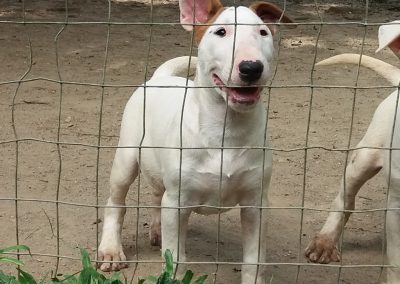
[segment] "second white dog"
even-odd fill
[[[306,248],[305,255],[311,262],[326,263],[340,260],[340,255],[337,245],[344,226],[350,216],[349,212],[343,213],[343,210],[355,210],[355,196],[365,182],[374,176],[383,168],[389,183],[388,209],[386,222],[387,238],[387,251],[388,261],[394,268],[388,270],[388,283],[395,284],[400,284],[400,160],[400,151],[387,151],[380,149],[373,149],[373,147],[389,147],[400,148],[400,114],[398,110],[396,121],[394,121],[396,110],[400,109],[397,105],[399,90],[398,88],[378,106],[366,133],[356,147],[361,149],[354,151],[346,169],[339,192],[332,205],[332,209],[338,211],[330,213],[322,229]],[[379,47],[378,51],[387,46],[397,55],[400,56],[400,21],[396,21],[389,25],[381,26],[379,30]],[[391,65],[371,57],[363,55],[360,64],[377,72],[395,86],[400,84],[400,70]],[[360,54],[342,54],[321,61],[316,65],[344,64],[348,63],[359,64]]]

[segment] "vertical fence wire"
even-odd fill
[[[138,183],[137,189],[136,215],[136,226],[135,230],[136,234],[135,239],[135,256],[137,263],[135,264],[134,273],[132,274],[131,283],[133,282],[135,275],[137,271],[139,260],[139,228],[140,208],[140,204],[141,198],[140,194],[142,187],[142,181],[140,169],[142,164],[142,148],[144,141],[146,133],[146,117],[147,87],[147,82],[149,67],[150,57],[150,53],[153,36],[153,0],[151,0],[150,4],[149,25],[148,43],[147,45],[145,63],[144,73],[143,94],[143,106],[142,129],[142,136],[139,143],[138,154],[138,177],[137,175]]]
[[[220,162],[219,173],[218,194],[218,198],[217,205],[218,203],[217,222],[216,250],[216,268],[214,272],[214,276],[213,283],[215,284],[217,280],[218,273],[219,267],[220,252],[221,224],[221,212],[222,206],[221,202],[222,182],[223,172],[224,168],[223,166],[226,129],[229,107],[228,93],[225,96],[225,111],[223,121],[223,125],[221,139]],[[233,0],[234,12],[234,21],[233,25],[234,29],[233,35],[232,48],[230,59],[231,59],[229,72],[227,82],[228,86],[232,84],[232,74],[234,66],[237,32],[237,13],[236,0]]]
[[[15,161],[14,184],[14,195],[15,199],[14,203],[15,213],[15,228],[16,242],[18,246],[20,244],[19,235],[19,226],[18,193],[19,185],[18,187],[19,164],[19,137],[16,124],[16,118],[15,109],[16,101],[18,93],[23,81],[30,72],[32,68],[33,64],[33,52],[31,38],[29,32],[27,32],[27,28],[25,24],[25,0],[22,0],[22,8],[23,30],[27,37],[29,46],[29,64],[26,70],[22,75],[19,80],[16,88],[13,95],[11,109],[11,123],[14,137],[15,141]],[[20,255],[18,253],[17,258],[20,259]]]
[[[58,48],[59,38],[64,31],[67,27],[68,21],[68,0],[65,0],[65,23],[61,27],[54,39],[55,52],[56,56],[56,61],[57,75],[60,82],[59,91],[58,113],[57,136],[57,145],[56,143],[58,162],[58,169],[56,191],[56,228],[56,237],[57,235],[56,246],[57,256],[60,255],[60,222],[59,201],[62,167],[62,160],[61,145],[59,144],[61,136],[61,126],[62,108],[64,89],[64,85],[62,82],[62,78],[60,68],[59,46]],[[56,262],[55,270],[53,274],[53,278],[57,276],[59,267],[60,259],[61,258],[57,257]]]
[[[383,229],[382,250],[381,257],[382,265],[378,279],[378,282],[381,278],[383,273],[383,268],[385,264],[386,250],[388,250],[386,241],[387,233],[387,216],[389,208],[392,210],[400,211],[400,208],[391,208],[389,204],[389,195],[393,189],[391,188],[392,184],[392,171],[393,141],[394,137],[396,130],[397,130],[397,136],[399,136],[399,130],[396,128],[397,117],[398,117],[400,94],[400,81],[398,87],[397,85],[395,109],[393,116],[393,121],[390,138],[389,142],[389,146],[388,163],[386,166],[388,166],[387,175],[387,186],[385,203],[386,210],[384,210],[384,224]],[[398,129],[399,127],[397,124]],[[393,249],[395,248],[390,248]]]
[[[300,227],[298,239],[298,261],[299,265],[297,267],[295,283],[297,284],[299,280],[300,271],[301,267],[301,258],[303,254],[302,249],[302,239],[303,229],[304,211],[307,181],[308,152],[309,143],[310,129],[314,96],[314,68],[317,60],[318,48],[318,43],[322,32],[323,26],[323,22],[321,16],[319,12],[319,8],[318,1],[314,0],[314,8],[320,20],[321,24],[318,28],[314,49],[314,53],[312,67],[310,73],[310,88],[309,105],[307,119],[307,123],[305,135],[305,144],[303,164],[303,179],[302,183],[301,204]]]
[[[189,59],[187,65],[187,69],[185,81],[185,85],[182,103],[180,116],[179,133],[179,168],[178,193],[178,236],[177,243],[178,241],[177,261],[175,273],[174,278],[178,272],[180,259],[180,247],[179,243],[180,241],[181,219],[180,217],[181,213],[181,201],[182,179],[182,174],[183,152],[183,147],[184,149],[183,143],[184,139],[183,134],[183,126],[185,106],[187,98],[188,92],[194,89],[190,90],[189,83],[191,74],[190,73],[192,62],[193,52],[195,40],[195,26],[193,21],[193,27],[190,36]],[[196,6],[194,1],[193,6],[193,12],[192,16],[195,20],[196,10]]]
[[[268,146],[270,138],[268,137],[269,131],[268,133],[269,117],[271,105],[272,89],[272,85],[276,77],[279,68],[279,64],[275,64],[273,72],[272,72],[270,81],[266,88],[266,94],[267,98],[266,105],[267,105],[266,112],[266,121],[264,129],[263,153],[263,157],[262,172],[263,173],[262,178],[261,193],[260,200],[263,200],[264,195],[265,181],[264,173],[265,169],[265,158],[267,150],[266,147]],[[280,28],[277,31],[276,57],[278,61],[281,53],[281,49],[282,35]],[[268,215],[271,211],[267,209],[270,205],[269,203],[265,204],[261,203],[260,212],[260,219],[263,213]],[[283,11],[278,22],[281,21],[286,12],[287,6],[287,2],[288,1],[284,0],[283,7]],[[261,227],[260,225],[259,246],[260,248],[261,236]],[[260,259],[258,260],[259,263],[257,267],[257,275],[259,272]],[[270,186],[270,181],[267,181],[267,191]],[[270,283],[274,282],[273,281],[273,276],[270,277]],[[268,244],[265,244],[265,249],[268,249]],[[257,254],[260,255],[260,250]],[[268,195],[266,199],[268,201]],[[267,208],[262,208],[266,206]],[[268,226],[267,231],[268,233]],[[271,154],[272,157],[272,151]]]
[[[361,68],[361,63],[364,50],[364,46],[367,32],[367,25],[364,26],[362,41],[360,53],[360,57],[358,62],[355,81],[354,87],[355,87],[352,91],[352,108],[350,121],[349,126],[349,130],[347,144],[346,146],[348,150],[351,146],[351,142],[353,134],[354,120],[356,103],[357,95],[357,87],[358,87]],[[344,194],[343,203],[343,207],[345,210],[347,199],[348,198],[346,193],[347,189],[346,181],[347,169],[350,151],[346,151],[345,155],[343,175],[343,191],[344,189],[343,196]],[[345,213],[343,212],[342,216],[344,220],[341,225],[342,234],[339,240],[339,248],[341,249],[341,253],[343,253],[343,243],[345,232],[344,228],[345,226]],[[343,263],[343,259],[341,256],[340,260],[340,264],[338,268],[337,283],[340,283],[341,276]],[[368,10],[369,0],[366,0],[365,5],[365,12],[364,17],[365,25],[368,21]]]
[[[99,163],[100,165],[100,158],[102,134],[103,111],[104,105],[104,99],[106,78],[107,66],[109,54],[110,28],[111,29],[110,25],[111,24],[107,24],[107,28],[105,48],[104,55],[102,71],[101,82],[102,87],[101,88],[99,112],[98,130],[97,139],[96,164],[95,188],[96,200],[96,208],[95,206],[96,214],[95,224],[96,226],[96,248],[100,247],[99,246],[99,221],[98,223],[99,217],[99,188],[100,168]],[[107,0],[108,3],[107,22],[110,23],[111,19],[111,0]],[[96,253],[96,259],[98,256]]]
[[[260,220],[258,242],[258,246],[259,248],[257,257],[258,261],[256,275],[256,279],[259,273],[261,260],[260,259],[260,249],[263,249],[267,250],[267,245],[265,242],[264,246],[266,247],[262,248],[261,244],[262,240],[262,226],[268,226],[262,223],[263,214],[268,214],[268,210],[262,207],[268,207],[270,203],[264,204],[264,200],[268,200],[268,196],[265,197],[265,194],[269,194],[264,192],[265,188],[270,189],[270,177],[268,181],[265,181],[265,162],[267,151],[266,149],[262,149],[262,170],[261,183],[260,202],[259,216]],[[266,105],[266,119],[265,126],[263,131],[264,135],[263,148],[267,147],[269,143],[268,130],[270,107],[271,95],[271,86],[276,76],[278,69],[279,64],[275,64],[274,69],[271,75],[270,83],[268,85],[266,89],[266,94],[267,98]],[[281,41],[282,37],[280,29],[277,29],[277,46],[276,57],[279,62],[279,58],[281,49]],[[287,2],[288,1],[284,0],[282,12],[278,21],[278,23],[281,23],[282,19],[286,13],[287,9]],[[273,276],[271,276],[270,281],[272,284],[273,280]],[[268,228],[266,228],[266,232],[268,232]],[[272,156],[272,150],[270,154]],[[262,273],[266,273],[263,270]],[[262,267],[264,270],[266,268]],[[263,241],[266,242],[266,240]]]

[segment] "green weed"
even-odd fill
[[[47,277],[38,282],[34,278],[33,276],[20,268],[24,263],[16,258],[4,254],[7,253],[18,250],[30,252],[29,247],[22,245],[17,245],[1,249],[0,250],[0,262],[6,263],[18,266],[17,269],[17,277],[6,274],[0,270],[0,284],[42,284],[46,283],[59,284],[127,284],[127,279],[120,272],[114,273],[108,278],[96,270],[90,259],[88,252],[84,249],[80,249],[82,266],[82,270],[74,274],[66,274],[59,278],[57,277],[45,280]],[[166,264],[164,269],[160,276],[149,276],[144,279],[139,279],[138,284],[142,284],[148,282],[159,284],[203,284],[207,277],[207,275],[203,275],[194,280],[193,279],[194,273],[190,270],[186,271],[182,279],[175,279],[174,274],[175,276],[172,253],[167,249],[164,255]]]
[[[162,273],[158,277],[154,276],[149,276],[145,279],[140,279],[137,284],[142,284],[147,281],[158,284],[192,284],[190,283],[197,284],[203,284],[207,278],[207,275],[202,275],[192,282],[194,274],[191,270],[187,270],[183,276],[181,280],[174,278],[175,272],[173,266],[173,259],[171,251],[167,249],[164,254],[165,262],[165,267]]]

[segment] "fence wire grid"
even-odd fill
[[[130,1],[27,1],[6,1],[0,5],[0,56],[4,62],[0,84],[1,108],[0,149],[3,160],[0,170],[1,183],[0,196],[0,247],[16,244],[25,244],[31,247],[32,258],[23,252],[15,254],[41,275],[51,270],[52,275],[75,272],[79,266],[77,247],[86,247],[95,260],[101,234],[103,213],[108,195],[108,178],[118,139],[122,111],[133,90],[144,83],[144,90],[156,86],[145,86],[155,68],[171,57],[197,54],[193,34],[184,31],[179,22],[179,4]],[[296,21],[292,24],[280,24],[275,39],[275,63],[269,83],[264,86],[264,101],[268,115],[264,133],[273,140],[262,147],[239,147],[273,152],[272,182],[268,193],[271,197],[271,205],[251,206],[270,213],[268,229],[267,262],[253,263],[259,267],[265,267],[271,283],[382,283],[386,278],[385,217],[387,212],[400,209],[387,207],[388,186],[382,177],[367,184],[358,198],[356,209],[339,211],[354,213],[339,241],[342,255],[340,262],[321,265],[307,262],[303,252],[310,240],[321,228],[331,207],[352,151],[365,148],[355,146],[364,134],[378,104],[392,91],[393,87],[374,77],[359,65],[355,66],[315,67],[319,60],[341,53],[355,53],[377,57],[393,64],[389,50],[378,56],[371,53],[377,46],[377,27],[399,18],[400,9],[389,0],[385,5],[371,1],[282,1],[276,3]],[[178,264],[187,264],[197,272],[207,272],[214,283],[238,282],[242,262],[239,217],[235,212],[247,206],[201,206],[220,210],[233,209],[227,215],[219,213],[214,217],[193,216],[188,236],[188,261],[177,260]],[[130,265],[125,271],[133,284],[138,278],[158,272],[162,261],[159,250],[149,248],[147,232],[150,220],[147,211],[156,207],[148,200],[151,192],[140,174],[131,189],[125,206],[117,206],[128,210],[121,240]],[[182,151],[201,148],[183,147],[181,138],[179,147],[140,144],[132,148],[144,149],[153,148],[179,150],[182,165]],[[224,150],[238,148],[224,146],[225,126],[221,146],[205,148],[220,151],[221,159],[219,191],[222,185]],[[246,1],[224,1],[227,6],[248,5]],[[198,206],[180,206],[170,207],[179,210]],[[400,149],[392,147],[367,147],[374,149]],[[183,103],[180,128],[182,136]]]

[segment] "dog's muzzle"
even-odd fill
[[[257,103],[259,101],[262,88],[260,87],[250,87],[246,86],[240,87],[230,87],[226,86],[224,82],[222,81],[218,75],[214,74],[213,75],[213,80],[216,86],[218,86],[220,90],[221,90],[226,93],[228,98],[232,103],[236,104],[253,105]]]

